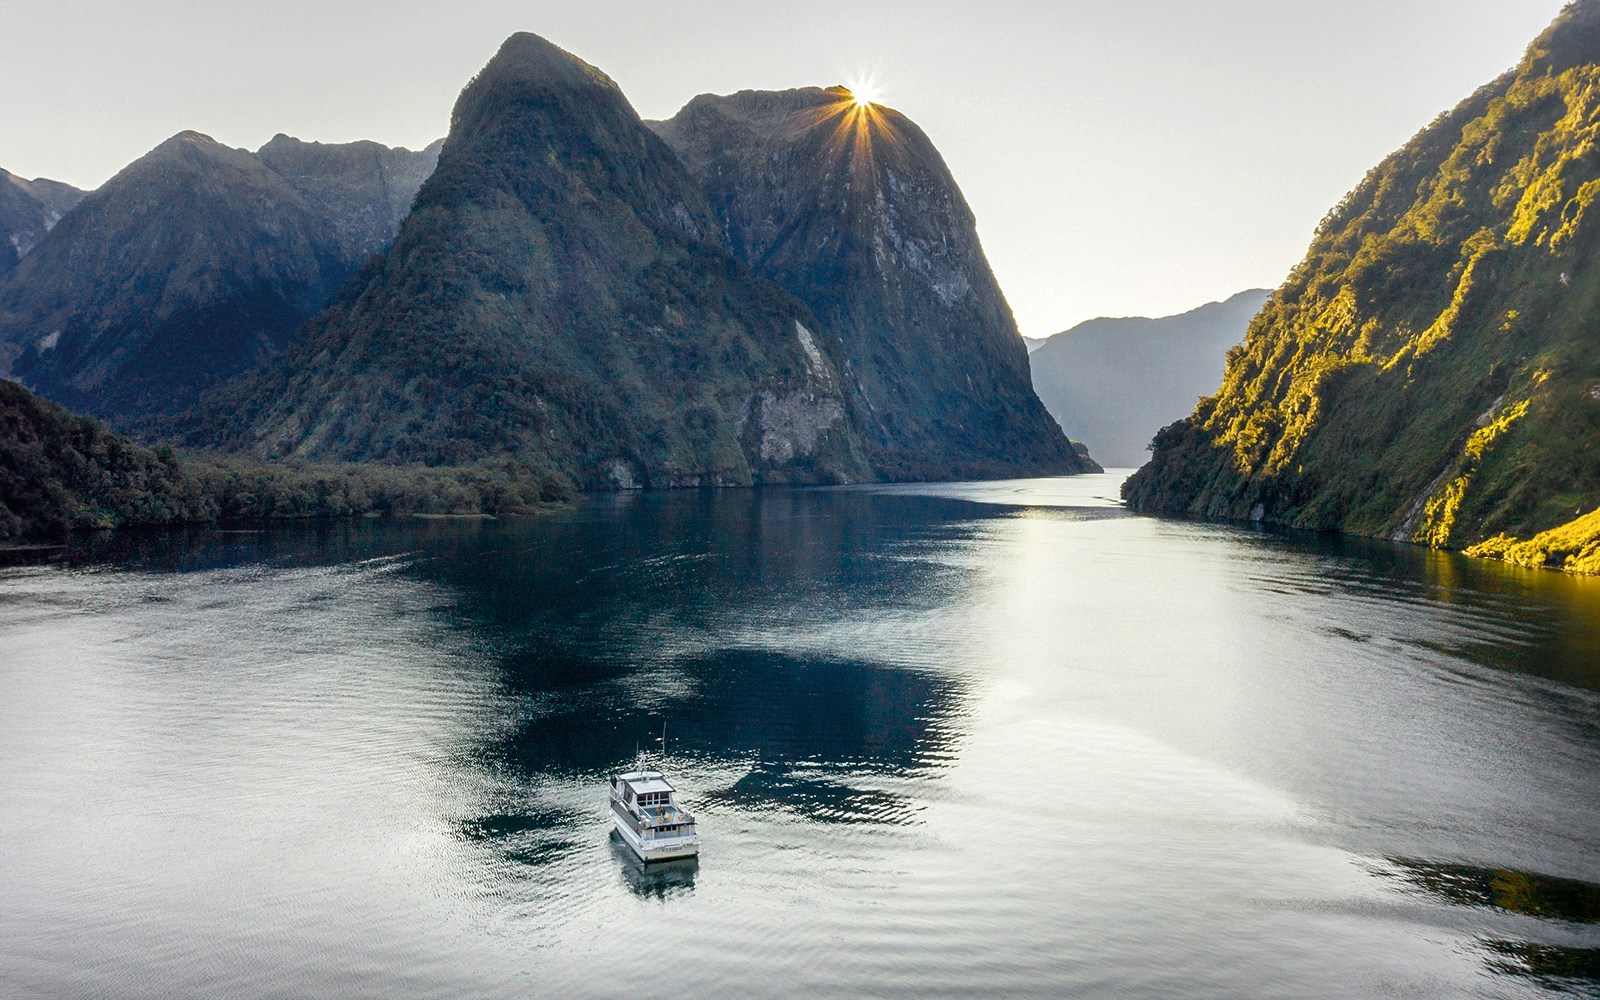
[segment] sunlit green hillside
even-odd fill
[[[1252,323],[1245,345],[1231,351],[1222,389],[1156,438],[1153,460],[1124,487],[1129,503],[1143,510],[1185,512],[1396,537],[1442,547],[1461,547],[1504,533],[1523,537],[1571,522],[1600,506],[1600,272],[1595,266],[1600,224],[1600,3],[1584,0],[1568,7],[1513,71],[1484,87],[1375,168],[1325,219],[1304,259]]]

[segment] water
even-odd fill
[[[1600,584],[1401,547],[1133,517],[1116,506],[1110,476],[997,484],[620,496],[524,520],[361,522],[118,536],[77,550],[66,566],[0,570],[0,993],[8,997],[892,996],[1283,997],[1597,996],[1600,987]],[[604,779],[656,736],[667,722],[671,775],[701,823],[701,859],[644,868],[608,835]]]

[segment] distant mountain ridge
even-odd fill
[[[437,146],[415,153],[366,142],[327,146],[278,136],[256,153],[225,146],[198,132],[184,132],[168,140],[83,198],[0,283],[0,365],[38,391],[76,410],[128,421],[186,410],[202,393],[282,349],[293,330],[323,306],[366,259],[387,244],[437,156]]]
[[[1266,289],[1252,289],[1174,316],[1159,318],[1102,318],[1089,320],[1043,340],[1030,354],[1033,384],[1041,400],[1063,427],[1069,427],[1103,465],[1134,469],[1147,461],[1149,444],[1158,430],[1192,411],[1198,398],[1214,393],[1221,383],[1227,351],[1242,341],[1250,321],[1270,294]]]
[[[888,107],[858,103],[843,87],[696,96],[670,120],[647,123],[677,152],[701,185],[727,245],[741,262],[800,298],[817,318],[819,335],[841,371],[846,403],[875,471],[888,478],[953,478],[1074,472],[1094,467],[1075,451],[1032,391],[1023,343],[979,243],[971,210],[932,142],[913,122]]]
[[[1515,69],[1481,88],[1378,165],[1324,220],[1303,260],[1253,321],[1245,344],[1231,352],[1221,389],[1158,436],[1152,461],[1124,486],[1129,504],[1146,511],[1180,511],[1384,536],[1447,548],[1496,543],[1478,551],[1527,560],[1513,540],[1537,535],[1569,548],[1597,523],[1582,517],[1600,505],[1600,265],[1600,158],[1594,155],[1600,112],[1600,0],[1576,0],[1531,45]],[[1551,548],[1552,565],[1570,559]]]
[[[65,183],[42,178],[26,180],[0,168],[0,277],[7,275],[86,194],[79,189]]]
[[[303,141],[280,133],[256,152],[257,159],[280,176],[303,197],[314,212],[330,221],[343,259],[362,262],[385,248],[393,239],[403,218],[409,213],[417,191],[435,167],[444,139],[439,139],[418,151],[390,147],[368,140],[337,144]]]

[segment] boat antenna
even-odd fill
[[[666,725],[665,719],[663,722],[661,739],[662,749],[662,761],[663,769],[665,769],[667,758]]]

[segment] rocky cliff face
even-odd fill
[[[1226,351],[1243,340],[1246,328],[1270,293],[1260,289],[1243,292],[1179,315],[1160,318],[1111,318],[1090,320],[1041,342],[1030,354],[1033,384],[1042,402],[1063,427],[1071,427],[1101,463],[1134,469],[1148,458],[1148,445],[1158,430],[1191,411],[1199,398],[1215,393],[1222,380]]]
[[[740,261],[800,298],[816,317],[824,349],[838,361],[846,406],[875,468],[887,478],[944,478],[1080,471],[1091,465],[1079,457],[1033,393],[1022,339],[980,247],[972,214],[935,147],[915,124],[887,107],[857,104],[843,88],[698,96],[669,121],[649,124],[677,152],[702,187],[715,217],[714,228]]]
[[[848,418],[841,374],[822,344],[816,321],[800,302],[750,272],[720,245],[720,224],[682,163],[638,118],[614,83],[598,70],[532,34],[514,35],[461,95],[435,172],[424,184],[391,249],[367,266],[324,314],[302,331],[282,361],[210,411],[201,436],[268,455],[451,465],[495,455],[555,469],[587,485],[644,486],[852,480],[870,475]]]
[[[199,133],[185,132],[167,141],[82,200],[0,284],[0,361],[32,388],[74,409],[129,422],[186,409],[206,390],[282,349],[292,330],[322,307],[368,256],[388,242],[416,187],[431,168],[437,150],[414,153],[363,143],[324,147],[279,136],[258,154],[226,147]]]
[[[1140,509],[1182,511],[1391,536],[1439,546],[1461,546],[1502,532],[1521,537],[1565,524],[1600,504],[1600,215],[1594,206],[1600,187],[1600,2],[1581,0],[1569,6],[1512,72],[1484,87],[1379,165],[1324,221],[1306,257],[1251,324],[1246,344],[1230,353],[1222,389],[1156,438],[1153,460],[1125,485],[1127,500]]]
[[[82,200],[84,192],[70,185],[42,178],[29,181],[0,169],[0,278],[14,269],[20,260],[36,246],[61,218]]]

